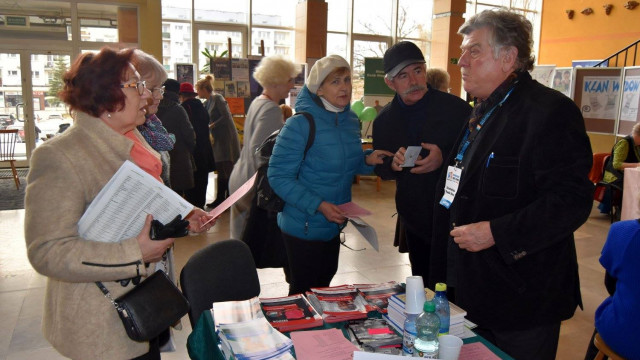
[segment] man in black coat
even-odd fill
[[[502,10],[482,12],[470,18],[459,30],[463,37],[462,54],[459,60],[465,90],[477,99],[468,126],[462,132],[445,164],[446,168],[437,186],[431,266],[430,285],[445,281],[455,286],[456,303],[468,312],[467,318],[478,325],[477,332],[516,359],[554,360],[556,354],[561,321],[571,318],[581,301],[576,251],[573,232],[585,222],[592,208],[593,185],[588,178],[592,162],[592,152],[581,113],[571,99],[533,80],[528,72],[533,67],[531,23],[521,15]]]
[[[425,59],[419,48],[413,42],[403,41],[393,46],[385,52],[384,59],[385,82],[396,94],[392,101],[380,111],[373,124],[373,149],[386,150],[395,153],[394,157],[387,157],[382,164],[375,167],[375,173],[383,179],[396,181],[396,205],[398,213],[404,224],[404,236],[406,240],[413,274],[428,279],[429,257],[432,229],[432,217],[435,187],[444,157],[450,152],[456,137],[466,121],[471,110],[470,106],[460,98],[427,86]],[[407,146],[417,146],[422,148],[419,158],[413,167],[401,167],[405,160],[404,156]]]
[[[208,184],[208,177],[210,172],[215,170],[215,163],[209,135],[209,115],[201,101],[196,98],[196,93],[191,83],[184,82],[180,84],[180,94],[181,105],[186,111],[196,136],[196,145],[193,155],[196,168],[194,172],[194,187],[186,192],[186,199],[196,207],[203,208],[206,203],[206,192]]]

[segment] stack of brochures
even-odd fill
[[[387,313],[387,309],[390,297],[393,295],[404,292],[404,289],[401,285],[394,281],[377,284],[355,284],[354,286],[367,303],[367,311],[377,311],[381,313]]]
[[[405,294],[397,294],[390,297],[389,300],[388,313],[383,315],[383,318],[387,320],[398,332],[402,333],[404,321],[406,318],[405,311],[405,302],[406,298]],[[465,333],[465,318],[467,312],[449,301],[450,311],[450,321],[449,334],[454,335],[459,337],[463,337]],[[434,292],[429,289],[425,289],[426,298],[431,300],[435,296]],[[473,323],[467,321],[468,326],[476,327]]]
[[[285,332],[322,326],[323,322],[322,316],[317,311],[302,294],[297,294],[292,296],[273,298],[260,298],[262,310],[266,318],[272,326],[280,331]]]
[[[293,359],[291,352],[293,344],[291,340],[275,329],[271,325],[263,315],[258,297],[243,301],[218,302],[213,304],[212,313],[217,334],[220,341],[220,348],[225,358],[246,359],[275,359],[282,360]]]
[[[402,336],[398,333],[383,319],[368,319],[364,320],[352,320],[348,325],[349,336],[353,336],[364,351],[371,352],[395,354],[399,353],[398,349],[402,347]]]
[[[367,317],[367,302],[353,285],[339,285],[341,286],[318,288],[312,288],[306,295],[309,301],[321,314],[325,323],[332,323],[356,319],[363,319]]]

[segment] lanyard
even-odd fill
[[[489,118],[496,108],[502,105],[508,98],[514,89],[515,86],[510,89],[502,100],[498,104],[493,107],[481,118],[480,122],[476,125],[476,129],[472,135],[468,127],[467,128],[464,136],[455,159],[456,161],[456,166],[461,162],[469,146],[474,140],[482,128],[487,119]]]

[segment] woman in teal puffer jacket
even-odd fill
[[[385,151],[362,151],[359,122],[356,115],[350,111],[351,90],[351,70],[346,60],[336,55],[330,55],[317,61],[312,68],[306,83],[298,96],[295,106],[296,112],[306,112],[312,115],[315,123],[315,139],[305,158],[304,151],[309,134],[309,124],[303,115],[294,116],[288,120],[278,136],[269,164],[268,177],[273,190],[286,202],[283,212],[278,214],[278,225],[282,231],[289,264],[288,280],[290,284],[289,294],[303,293],[313,287],[324,287],[329,285],[337,269],[339,250],[339,233],[346,223],[346,218],[337,206],[351,201],[351,187],[354,176],[359,173],[371,173],[373,166],[382,162],[382,157],[394,155]]]

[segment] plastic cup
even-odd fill
[[[459,337],[452,335],[443,335],[438,338],[439,340],[439,359],[444,360],[458,360],[461,349],[463,342]]]
[[[405,312],[409,314],[418,314],[422,313],[424,304],[426,300],[426,298],[423,280],[421,276],[410,276],[406,278],[406,293]]]

